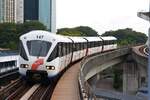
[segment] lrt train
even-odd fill
[[[52,78],[56,76],[60,73],[71,63],[80,59],[84,57],[95,53],[102,52],[115,49],[117,48],[116,40],[118,40],[114,37],[109,36],[107,37],[73,37],[57,35],[46,31],[38,30],[33,30],[35,31],[31,31],[25,34],[20,37],[20,46],[19,65],[19,73],[23,76],[29,79],[31,78],[38,77],[42,78],[46,77],[48,78]]]

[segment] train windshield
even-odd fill
[[[52,43],[44,41],[38,40],[33,40],[31,41],[27,41],[27,45],[29,53],[31,56],[44,57],[46,56],[50,48]]]

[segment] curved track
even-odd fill
[[[148,47],[144,46],[143,46],[139,48],[140,53],[144,55],[144,56],[148,56],[149,55],[148,52]]]

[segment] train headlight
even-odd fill
[[[55,67],[53,66],[47,66],[45,67],[49,70],[55,70]]]
[[[30,66],[27,64],[22,64],[21,63],[20,68],[28,68]]]

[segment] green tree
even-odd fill
[[[120,46],[125,45],[136,44],[141,43],[145,43],[147,41],[147,37],[144,33],[138,32],[135,31],[129,28],[125,28],[127,29],[121,29],[114,31],[110,31],[106,32],[103,34],[101,35],[104,36],[113,36],[117,38],[118,44],[118,45],[122,45]]]
[[[81,27],[70,28],[66,28],[58,29],[57,34],[65,35],[70,36],[97,36],[97,32],[93,29],[87,26],[79,26]]]
[[[81,32],[76,30],[73,28],[61,28],[63,29],[58,29],[57,34],[69,36],[81,36],[82,33]]]
[[[17,49],[18,48],[19,40],[20,35],[21,35],[28,32],[28,31],[35,30],[46,30],[46,27],[44,25],[37,21],[29,21],[31,22],[26,22],[22,24],[8,23],[1,23],[0,26],[0,48],[1,48]]]
[[[93,29],[87,26],[82,26],[74,28],[79,31],[80,31],[82,36],[97,36],[98,35],[96,31]]]

